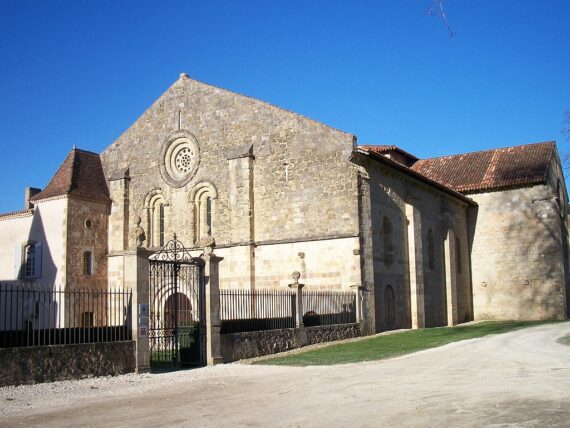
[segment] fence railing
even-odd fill
[[[99,291],[84,289],[76,289],[68,290],[56,287],[49,287],[18,283],[0,283],[0,348],[107,342],[131,340],[131,314],[132,292],[124,290],[108,291]]]
[[[331,291],[302,291],[302,304],[304,313],[303,322],[306,327],[322,325],[347,324],[356,322],[356,294],[353,292]]]
[[[220,289],[220,307],[221,333],[231,333],[289,328],[294,328],[297,305],[296,290],[286,290],[258,289],[256,290]],[[356,323],[356,296],[355,292],[329,291],[301,291],[303,322],[306,327],[312,326]]]
[[[295,292],[288,290],[274,290],[268,289],[248,290],[220,289],[220,307],[221,333],[228,333],[289,328],[295,328],[294,318]]]

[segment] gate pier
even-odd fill
[[[131,318],[131,323],[132,337],[136,344],[135,350],[136,370],[137,373],[150,372],[150,359],[148,329],[149,280],[149,263],[148,258],[151,253],[143,248],[139,247],[135,250],[122,252],[123,263],[124,267],[124,276],[123,281],[125,288],[132,290]]]
[[[212,253],[202,256],[205,263],[204,268],[206,291],[206,318],[207,334],[206,338],[207,360],[207,365],[213,365],[223,363],[223,359],[221,351],[221,339],[220,334],[221,330],[220,309],[219,276],[219,271],[218,267],[219,263],[223,258]]]

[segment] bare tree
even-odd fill
[[[449,33],[450,38],[453,38],[454,34],[447,18],[444,7],[445,0],[433,0],[432,4],[427,11],[428,16],[440,16]]]

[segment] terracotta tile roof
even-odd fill
[[[68,195],[90,200],[105,202],[110,202],[109,193],[99,155],[95,153],[73,148],[55,174],[45,189],[30,199],[32,201],[36,201],[62,195]]]
[[[466,193],[524,185],[543,183],[547,180],[549,166],[556,149],[555,142],[545,142],[532,144],[435,158],[420,160],[414,163],[411,169],[430,179],[459,192]]]
[[[417,157],[405,151],[397,146],[393,145],[359,145],[358,147],[364,150],[368,150],[377,154],[385,154],[394,151],[398,152],[403,155],[411,159],[415,160],[419,159]]]
[[[385,156],[385,155],[376,153],[376,151],[367,149],[366,146],[358,146],[355,152],[356,154],[361,153],[377,161],[385,164],[401,172],[438,189],[462,200],[469,204],[476,205],[474,201],[466,196],[423,175],[414,171],[410,168]]]

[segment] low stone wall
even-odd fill
[[[122,374],[135,371],[135,341],[130,341],[119,342],[31,347],[10,348],[0,349],[0,386],[27,384],[101,376]]]
[[[337,325],[313,327],[305,328],[307,339],[307,345],[335,341],[350,338],[361,337],[361,332],[359,324],[347,324],[345,325]]]
[[[345,325],[320,326],[296,329],[284,329],[225,334],[221,335],[221,346],[223,359],[225,363],[245,359],[269,355],[294,349],[313,344],[333,341],[357,337],[361,336],[361,332],[359,324],[349,324]]]

